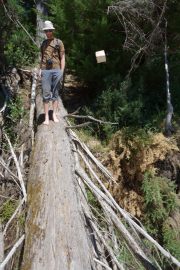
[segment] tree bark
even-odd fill
[[[26,225],[26,235],[23,259],[21,269],[26,270],[86,270],[90,270],[95,269],[91,252],[91,246],[85,228],[85,221],[83,216],[79,198],[77,197],[76,188],[74,180],[75,179],[73,161],[68,135],[65,130],[65,122],[62,118],[66,113],[61,102],[59,104],[59,111],[58,116],[61,122],[57,123],[50,121],[49,127],[39,123],[44,120],[42,116],[42,101],[39,94],[36,99],[37,119],[38,126],[35,140],[34,149],[32,153],[28,185],[28,207]]]
[[[166,87],[167,103],[167,113],[165,125],[165,133],[168,137],[169,136],[171,135],[173,131],[172,122],[173,110],[174,112],[173,106],[171,100],[170,82],[169,70],[168,55],[167,37],[167,33],[166,35],[167,29],[167,21],[166,24],[165,41],[164,57],[165,61],[166,83]]]
[[[45,4],[46,1],[40,0],[38,0],[36,3],[37,19],[36,18],[37,23],[36,30],[36,42],[40,48],[40,45],[42,41],[45,37],[42,30],[43,26],[43,16],[47,16],[48,14]]]

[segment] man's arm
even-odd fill
[[[64,72],[65,66],[65,52],[63,51],[64,52],[60,52],[61,62],[61,66],[60,67],[63,72]]]
[[[39,77],[40,78],[41,78],[42,64],[43,58],[42,45],[41,46],[40,50],[39,63],[39,75],[38,73]]]

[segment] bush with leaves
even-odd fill
[[[5,125],[4,127],[12,143],[14,143],[19,135],[21,135],[14,131],[14,130],[23,118],[25,118],[26,113],[24,109],[22,98],[19,96],[15,97],[8,103],[6,114],[7,112],[7,116],[5,120]]]
[[[8,39],[5,48],[5,55],[8,66],[12,66],[21,67],[23,66],[26,67],[34,63],[35,56],[37,56],[38,51],[37,49],[27,37],[27,36],[22,29],[19,29],[19,31],[15,30],[14,29],[10,37]]]
[[[174,211],[178,210],[178,197],[176,193],[176,185],[170,180],[166,178],[157,176],[151,172],[145,172],[144,179],[142,183],[142,189],[144,197],[145,205],[145,210],[144,221],[149,232],[164,245],[171,251],[174,256],[179,257],[180,255],[180,249],[178,248],[180,245],[180,237],[179,233],[174,231],[174,229],[170,227],[168,221]]]
[[[169,250],[179,261],[180,259],[180,229],[178,228],[174,229],[168,222],[164,222],[162,230],[163,240],[165,246],[167,250]]]
[[[23,66],[27,66],[33,63],[35,58],[37,55],[37,49],[36,47],[29,38],[18,22],[20,22],[32,36],[34,35],[36,30],[35,21],[35,12],[30,8],[31,12],[26,10],[24,3],[17,0],[8,0],[1,5],[0,14],[2,19],[2,23],[0,27],[1,32],[3,39],[1,46],[1,65],[3,62],[3,69],[10,66],[16,66],[18,67]]]

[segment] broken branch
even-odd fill
[[[86,116],[80,115],[68,114],[64,116],[64,118],[68,117],[70,118],[83,119],[87,119],[95,122],[101,124],[107,124],[114,125],[118,125],[118,124],[116,121],[115,123],[113,122],[104,121],[100,120],[88,115]]]
[[[0,270],[4,270],[3,269],[12,257],[20,245],[21,245],[25,238],[25,237],[24,233],[20,238],[15,244],[9,253],[4,260],[0,265]]]
[[[17,169],[18,177],[21,187],[22,191],[25,201],[25,203],[27,199],[27,195],[24,182],[23,179],[21,171],[19,164],[19,163],[15,154],[14,150],[10,141],[6,133],[4,134],[7,141],[9,145],[14,161]]]

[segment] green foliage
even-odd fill
[[[24,212],[22,213],[21,214],[18,218],[19,223],[22,228],[24,228],[26,219],[25,214]]]
[[[144,176],[144,179],[142,185],[142,189],[144,197],[145,203],[145,221],[149,230],[158,238],[161,234],[163,222],[168,218],[170,214],[177,206],[177,196],[175,192],[175,184],[171,181],[165,178],[156,176],[151,172],[146,172]]]
[[[3,63],[5,67],[14,66],[20,67],[21,66],[27,66],[30,64],[34,63],[34,58],[37,57],[37,49],[25,32],[19,25],[17,21],[21,23],[32,36],[34,35],[35,31],[35,25],[32,24],[35,22],[32,16],[33,12],[31,8],[31,12],[27,12],[24,5],[23,1],[13,0],[8,0],[5,4],[6,8],[6,12],[2,7],[0,11],[1,19],[2,24],[1,24],[0,28],[3,40],[1,46],[1,56]]]
[[[147,94],[141,80],[137,86],[133,86],[133,81],[129,80],[121,81],[121,78],[118,76],[109,77],[105,83],[107,86],[107,88],[94,98],[94,102],[92,102],[84,108],[85,113],[92,115],[99,119],[106,121],[115,122],[119,124],[115,126],[109,125],[103,125],[95,129],[95,134],[96,133],[103,139],[108,140],[114,132],[125,127],[127,131],[129,127],[129,134],[132,133],[132,135],[136,132],[145,129],[145,134],[147,130],[158,130],[163,118],[165,117],[165,112],[160,112],[158,107],[156,107],[155,102],[148,104],[149,100],[147,97]]]
[[[89,95],[89,103],[85,105],[94,117],[119,123],[119,128],[126,126],[134,126],[138,127],[149,126],[149,128],[162,128],[162,123],[166,116],[166,89],[163,44],[157,46],[157,50],[152,52],[150,56],[143,57],[138,63],[139,67],[134,74],[133,73],[127,81],[126,76],[131,64],[131,54],[122,50],[122,46],[125,36],[120,24],[113,15],[107,16],[106,12],[108,7],[113,1],[104,0],[97,1],[73,0],[70,6],[68,0],[51,0],[49,5],[51,17],[56,26],[56,33],[65,43],[67,59],[67,67],[74,70],[81,80],[85,82],[90,88]],[[173,14],[179,12],[180,4],[176,1],[168,1],[168,7],[166,15],[168,19],[168,46],[173,48],[173,52],[169,51],[170,75],[173,105],[176,113],[180,113],[178,88],[179,84],[179,57],[177,40],[179,40],[178,32],[179,28],[178,20]],[[117,128],[101,126],[94,131],[107,140]],[[106,50],[107,56],[107,62],[104,64],[97,64],[95,58],[95,52],[102,49]],[[148,29],[145,21],[143,25],[145,33]]]
[[[12,21],[15,18],[19,19],[21,15],[22,16],[24,12],[24,11],[22,6],[20,2],[21,1],[15,0],[7,0],[5,4],[6,4],[6,7],[8,14],[12,16]]]
[[[0,209],[0,219],[3,224],[7,222],[10,218],[14,212],[17,206],[17,203],[14,201],[9,200],[3,204]]]
[[[11,66],[16,66],[18,67],[27,66],[33,63],[34,61],[36,55],[37,57],[37,49],[27,37],[27,36],[23,30],[21,29],[12,32],[11,36],[9,37],[5,46],[5,50],[4,52],[6,59],[7,64]]]
[[[142,105],[140,100],[128,101],[127,93],[123,90],[121,88],[119,89],[109,89],[105,91],[103,91],[101,95],[98,97],[97,101],[97,105],[98,109],[96,112],[97,116],[99,116],[103,115],[104,120],[112,121],[113,122],[117,122],[121,126],[120,127],[129,125],[138,122],[138,119],[140,122],[141,116],[141,111]]]
[[[134,270],[138,269],[139,270],[144,270],[144,267],[140,264],[138,264],[136,259],[132,255],[131,251],[129,250],[126,243],[122,240],[121,244],[121,248],[120,253],[118,257],[118,261],[124,265],[126,265],[127,268],[125,269],[130,269]]]
[[[9,102],[7,108],[8,116],[6,117],[5,126],[5,130],[7,133],[12,143],[14,143],[18,135],[17,133],[16,131],[15,133],[13,128],[17,126],[22,118],[25,117],[25,112],[23,104],[23,102],[20,96],[17,96]],[[6,147],[6,145],[3,146]]]
[[[166,222],[163,226],[163,231],[162,229],[163,237],[163,241],[166,248],[172,254],[179,260],[180,260],[180,230],[178,227],[175,231],[170,225],[169,227],[167,223]]]
[[[174,256],[178,259],[180,259],[180,231],[177,224],[173,222],[173,218],[170,216],[177,211],[179,213],[178,204],[179,200],[175,190],[176,188],[175,184],[170,180],[166,178],[157,176],[151,172],[146,172],[144,176],[144,181],[143,179],[142,187],[145,203],[144,224],[145,222],[146,227],[152,236],[156,239]],[[172,269],[168,261],[163,258],[160,262],[161,266],[165,269]],[[170,224],[176,224],[176,228]],[[152,252],[156,253],[151,246]]]
[[[67,66],[75,71],[78,76],[89,85],[91,84],[95,87],[102,87],[104,77],[105,77],[117,68],[117,56],[122,50],[119,46],[119,41],[123,37],[115,35],[111,29],[115,23],[113,18],[112,20],[107,15],[106,11],[108,6],[112,1],[108,0],[102,0],[96,1],[92,0],[88,1],[82,0],[75,0],[71,1],[71,5],[69,5],[69,1],[65,0],[50,0],[50,10],[52,14],[52,19],[56,26],[56,34],[64,41],[67,54]],[[110,51],[110,60],[105,64],[97,65],[95,58],[95,51],[100,50],[104,48],[107,52]],[[116,54],[113,52],[117,51]],[[118,59],[120,59],[119,55]]]
[[[88,200],[88,203],[96,209],[98,210],[99,208],[99,203],[98,203],[96,198],[94,196],[92,192],[88,189],[86,189],[87,196]]]
[[[126,127],[128,128],[123,128],[121,132],[122,135],[122,139],[123,143],[131,149],[132,149],[132,146],[137,148],[137,151],[139,151],[139,149],[143,149],[147,146],[151,145],[152,141],[153,130],[152,132],[150,129],[142,128],[141,129],[132,127]]]
[[[9,110],[10,108],[9,114],[9,118],[11,118],[13,122],[16,122],[23,118],[23,117],[25,113],[22,100],[20,97],[21,96],[17,96],[13,101],[12,99],[8,105]]]

